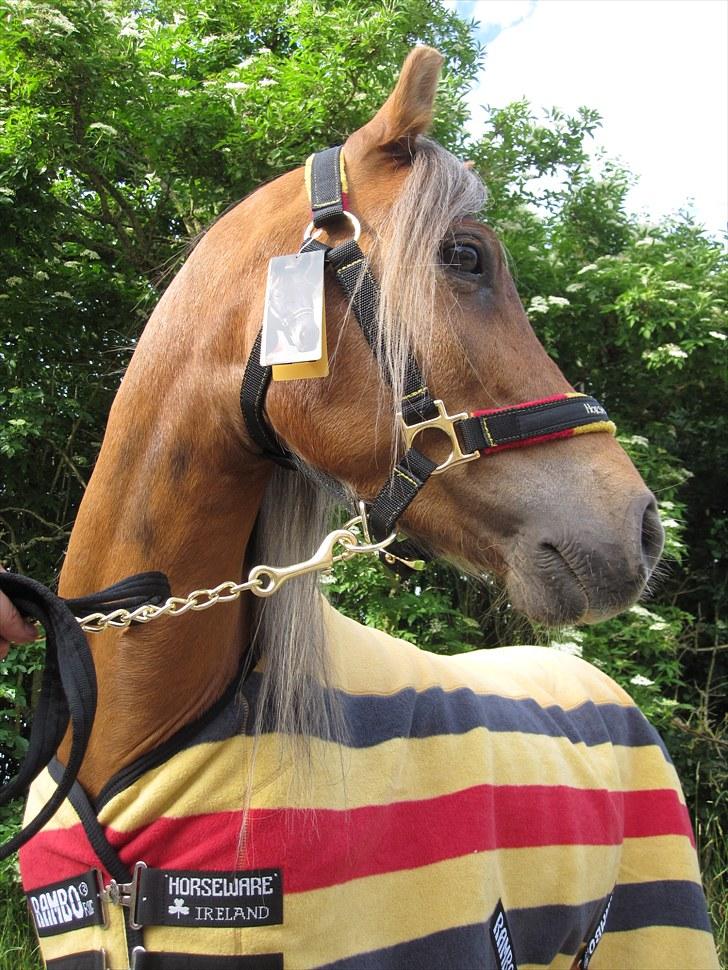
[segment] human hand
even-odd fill
[[[7,656],[10,641],[24,643],[35,640],[37,635],[36,627],[24,620],[16,608],[4,593],[0,592],[0,661]],[[1,572],[5,570],[0,566]]]

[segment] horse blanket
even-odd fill
[[[675,772],[662,742],[627,695],[599,670],[576,657],[545,648],[503,648],[443,658],[346,619],[326,605],[335,692],[346,722],[343,743],[313,738],[307,765],[293,767],[290,749],[269,733],[259,738],[251,777],[252,728],[260,671],[230,689],[204,717],[113,778],[94,804],[78,785],[51,822],[20,853],[23,880],[48,966],[128,968],[134,947],[139,957],[161,951],[201,956],[169,967],[221,966],[201,955],[248,955],[236,966],[368,970],[573,967],[614,968],[718,968],[701,886],[691,826]],[[140,861],[149,867],[134,912],[141,929],[129,929],[127,909],[108,903],[105,927],[91,870],[99,870],[103,884],[129,876]],[[33,785],[28,810],[30,817],[50,794],[59,765],[51,765]]]

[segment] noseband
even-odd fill
[[[552,441],[584,433],[604,431],[614,434],[616,429],[603,406],[595,398],[575,392],[556,395],[507,407],[449,414],[443,401],[432,397],[424,381],[416,359],[410,351],[406,360],[402,399],[398,414],[407,451],[391,472],[376,498],[366,506],[361,503],[363,526],[379,542],[395,530],[397,522],[430,477],[463,463],[505,450]],[[347,296],[358,323],[386,381],[387,372],[380,357],[377,323],[379,288],[358,241],[360,229],[358,218],[348,210],[346,173],[341,145],[312,155],[306,163],[305,178],[313,216],[305,232],[301,252],[324,251],[325,260]],[[261,365],[261,330],[248,359],[241,388],[241,408],[248,431],[264,455],[286,468],[296,467],[293,455],[279,440],[264,415],[266,393],[272,376],[272,367]],[[429,428],[446,433],[450,443],[450,455],[438,465],[414,446],[418,435]],[[342,220],[346,219],[354,229],[354,237],[332,248],[314,237],[314,232]],[[389,546],[382,558],[388,562],[410,566],[411,547],[400,541]]]

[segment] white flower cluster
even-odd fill
[[[533,297],[527,311],[529,314],[548,313],[550,308],[554,306],[566,306],[570,305],[570,301],[566,297],[554,296],[552,295],[545,298],[541,296],[537,296]]]

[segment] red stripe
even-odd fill
[[[54,882],[74,877],[92,868],[101,868],[106,884],[110,877],[96,856],[80,823],[65,829],[43,830],[19,851],[20,868],[24,890],[28,892]]]
[[[557,845],[617,845],[626,837],[635,838],[663,835],[683,835],[693,840],[688,813],[673,789],[621,792],[552,786],[494,786],[482,785],[435,798],[348,810],[252,810],[243,867],[285,868],[286,892],[301,892],[343,883],[352,879],[418,867],[476,852]],[[138,860],[159,868],[218,870],[239,868],[236,859],[242,817],[240,811],[159,819],[144,829],[130,833],[107,829],[107,836],[129,868]],[[69,829],[40,833],[22,853],[23,878],[27,890],[80,873],[95,863],[80,825]]]
[[[521,409],[568,399],[568,395],[564,393],[557,394],[541,399],[521,403],[521,404],[489,409],[482,409],[471,412],[472,416],[476,417],[497,414]]]
[[[574,435],[574,429],[571,428],[548,434],[526,438],[521,440],[500,445],[492,446],[486,446],[481,452],[485,457],[500,451],[509,450],[526,447],[536,444],[558,439],[567,438]]]

